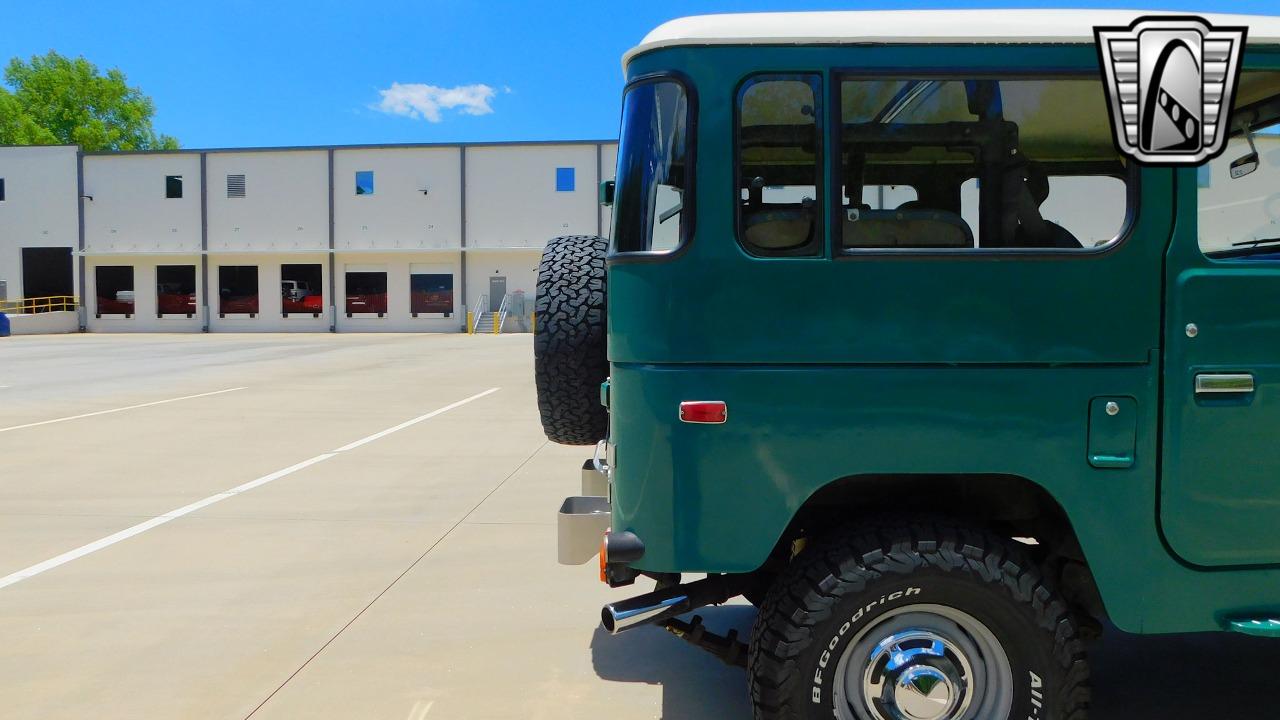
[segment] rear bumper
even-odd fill
[[[610,528],[612,515],[608,497],[598,496],[573,496],[565,498],[559,510],[557,521],[557,549],[558,563],[566,565],[585,565],[598,554],[604,534]]]
[[[610,529],[612,517],[607,474],[596,460],[588,460],[583,464],[581,482],[583,495],[567,497],[560,507],[557,519],[557,554],[559,563],[567,565],[582,565],[593,559],[599,552],[603,536]]]

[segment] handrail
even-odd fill
[[[468,312],[470,325],[468,329],[468,334],[475,334],[476,328],[486,311],[483,309],[487,306],[488,298],[487,293],[480,295],[475,305]]]
[[[510,293],[504,295],[503,299],[495,316],[493,331],[495,335],[500,334],[502,325],[506,318],[508,312],[507,308],[510,297]]]
[[[8,300],[0,300],[0,312],[8,314],[33,314],[42,312],[65,311],[76,311],[79,305],[79,297],[67,295],[58,295]]]

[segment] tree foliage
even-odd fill
[[[138,88],[128,86],[124,73],[114,68],[102,74],[96,66],[82,57],[68,58],[50,50],[45,56],[33,56],[28,63],[14,57],[5,69],[4,79],[11,91],[0,86],[0,145],[78,144],[86,151],[176,149],[179,145],[175,138],[154,132],[151,121],[155,111],[152,100]]]

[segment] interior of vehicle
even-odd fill
[[[839,167],[842,180],[836,230],[844,252],[872,249],[1085,249],[1107,244],[1118,238],[1127,217],[1129,165],[1114,146],[1101,78],[983,79],[844,78],[840,83]],[[740,237],[749,251],[764,255],[811,255],[820,252],[820,146],[816,83],[793,77],[756,78],[740,95],[739,172],[741,206]]]

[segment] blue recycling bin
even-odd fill
[[[0,337],[8,337],[11,333],[11,326],[10,321],[6,314],[0,311]]]

